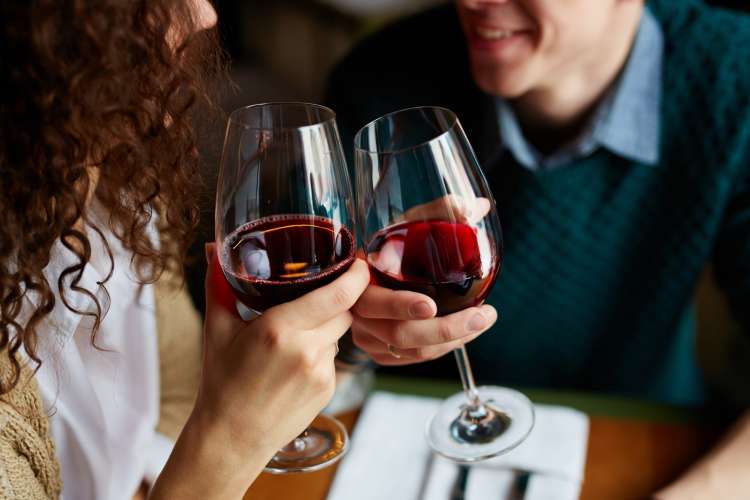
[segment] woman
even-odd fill
[[[0,97],[0,470],[0,498],[129,499],[150,487],[152,498],[239,498],[275,451],[299,433],[328,400],[333,392],[335,342],[351,325],[349,310],[368,283],[367,267],[359,261],[337,281],[298,300],[272,309],[252,323],[242,323],[215,299],[216,283],[225,287],[212,247],[206,249],[210,264],[200,391],[176,444],[156,430],[160,399],[159,346],[165,346],[180,370],[190,371],[190,335],[163,340],[159,312],[166,310],[159,290],[170,270],[180,269],[198,214],[191,196],[199,186],[190,113],[195,102],[206,101],[203,69],[217,67],[214,38],[215,12],[207,0],[101,0],[94,2],[67,0],[8,0],[0,3],[0,68],[6,91]]]

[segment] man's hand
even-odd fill
[[[371,284],[361,296],[352,311],[353,317],[352,331],[355,344],[366,352],[378,363],[384,365],[400,365],[411,364],[435,359],[469,342],[491,327],[497,319],[497,312],[490,306],[473,307],[442,317],[436,317],[437,307],[434,301],[426,295],[408,291],[395,291]],[[492,206],[487,198],[466,199],[453,195],[448,195],[426,204],[413,207],[404,213],[404,220],[445,220],[467,224],[474,224],[486,216]],[[396,274],[400,272],[403,249],[383,247],[377,255],[369,255],[370,259],[376,259],[378,269]]]
[[[355,344],[366,352],[378,363],[384,365],[400,365],[411,364],[435,359],[463,345],[477,337],[493,325],[497,318],[497,311],[491,306],[472,307],[456,313],[441,317],[434,317],[437,309],[433,300],[424,295],[407,291],[394,291],[371,284],[360,298],[353,310],[354,321],[351,327]]]

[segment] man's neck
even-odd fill
[[[548,85],[532,91],[516,99],[512,103],[525,133],[542,152],[547,152],[575,138],[587,122],[591,113],[618,77],[627,60],[631,48],[634,42],[643,10],[642,4],[637,2],[621,2],[621,12],[613,15],[613,23],[608,32],[615,35],[608,38],[608,42],[592,49],[576,70],[572,71]]]

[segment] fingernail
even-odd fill
[[[483,314],[491,321],[492,321],[496,320],[498,315],[497,311],[494,307],[487,305],[483,305],[481,308]]]
[[[480,331],[485,328],[488,323],[487,318],[481,313],[476,313],[469,321],[467,325],[467,329],[471,332],[476,332]]]
[[[409,308],[409,314],[414,318],[429,318],[433,316],[433,309],[427,301],[423,301],[412,304]]]

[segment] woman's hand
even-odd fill
[[[352,322],[351,308],[368,285],[369,275],[366,264],[357,258],[348,271],[332,283],[293,301],[271,308],[252,322],[243,322],[226,299],[228,288],[211,247],[209,258],[206,295],[207,300],[202,381],[193,412],[164,471],[157,482],[151,498],[239,498],[274,453],[301,433],[332,397],[335,387],[334,360],[337,340],[348,330]]]
[[[335,281],[296,300],[272,308],[249,323],[241,321],[234,311],[213,300],[217,291],[207,289],[207,307],[205,328],[204,367],[201,386],[194,412],[196,418],[218,419],[254,429],[247,438],[263,440],[254,444],[274,450],[290,441],[304,429],[332,397],[335,387],[334,360],[337,340],[350,328],[352,318],[349,311],[370,282],[366,263],[357,259],[348,271]],[[217,283],[214,274],[221,273],[215,257],[209,270],[208,283]],[[236,445],[244,452],[243,437],[236,428],[233,432]],[[228,287],[221,275],[220,280]]]

